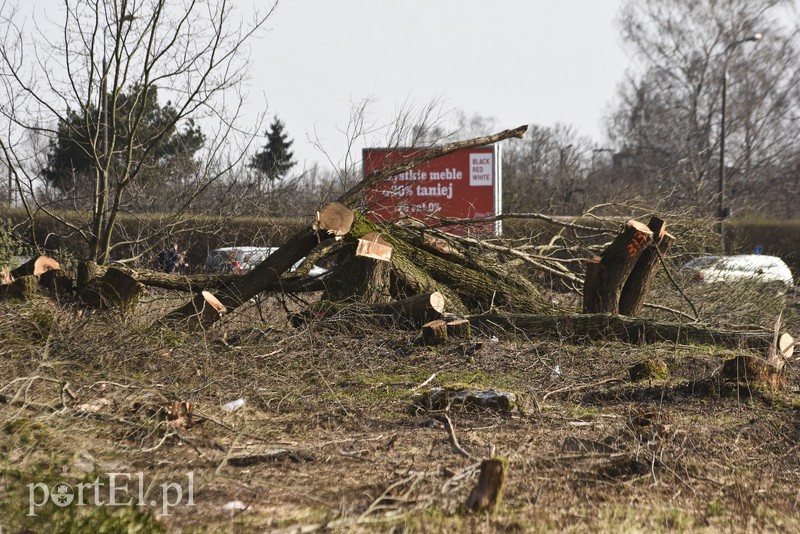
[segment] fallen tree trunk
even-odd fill
[[[250,298],[263,291],[274,282],[295,263],[308,254],[320,243],[322,231],[334,231],[339,236],[346,234],[350,228],[333,229],[325,225],[341,223],[341,213],[353,213],[348,206],[355,205],[367,188],[394,175],[411,169],[426,161],[466,148],[489,144],[513,137],[522,138],[528,126],[522,126],[512,130],[506,130],[496,134],[436,147],[420,149],[419,153],[398,163],[383,168],[364,179],[342,195],[337,203],[335,216],[333,212],[335,208],[330,204],[317,216],[317,220],[308,228],[297,233],[275,252],[249,273],[219,289],[215,295],[229,311],[234,309]],[[163,317],[160,322],[164,324],[186,323],[189,328],[210,326],[220,315],[211,311],[201,296],[195,296],[192,300]]]
[[[235,309],[251,298],[273,286],[280,280],[280,276],[305,256],[326,237],[311,227],[297,234],[286,244],[251,271],[234,279],[218,287],[215,296],[228,311]],[[206,305],[206,301],[201,294],[196,294],[190,301],[163,317],[160,322],[167,325],[181,323],[192,329],[211,326],[221,316],[211,307]]]
[[[145,286],[185,292],[198,292],[204,289],[214,289],[226,286],[243,276],[239,274],[199,274],[185,275],[145,269],[134,269],[120,265],[112,264],[112,266],[124,272]],[[266,287],[265,291],[294,293],[325,290],[324,280],[317,278],[305,277],[282,278]],[[95,265],[91,270],[92,276],[99,277],[103,276],[110,266]]]
[[[392,266],[398,281],[397,285],[413,293],[435,291],[443,293],[448,300],[448,308],[455,313],[461,314],[487,311],[494,307],[503,307],[518,313],[542,313],[553,310],[552,305],[543,298],[535,285],[524,277],[505,268],[504,262],[493,258],[482,261],[476,257],[467,258],[461,254],[462,261],[458,263],[451,260],[454,251],[446,248],[444,255],[440,255],[430,248],[421,248],[414,243],[420,243],[421,235],[411,229],[396,225],[381,226],[366,219],[365,215],[357,214],[352,239],[373,232],[379,226],[387,242],[393,247]],[[455,239],[451,245],[457,245]]]
[[[124,315],[129,314],[137,303],[144,289],[143,285],[121,269],[113,267],[104,270],[103,275],[89,281],[80,293],[80,299],[85,304],[102,310],[117,309]]]
[[[409,326],[417,326],[432,320],[441,319],[445,309],[445,299],[441,293],[433,292],[415,295],[398,301],[387,303],[376,303],[370,304],[355,302],[343,302],[321,301],[316,303],[309,309],[304,312],[293,317],[292,322],[296,327],[314,319],[321,319],[352,311],[355,314],[365,319],[387,324],[408,323]]]
[[[571,342],[613,340],[637,344],[659,343],[702,344],[720,345],[731,348],[748,348],[768,351],[775,341],[774,333],[766,330],[753,330],[741,331],[716,329],[698,325],[669,323],[609,314],[581,314],[561,316],[553,315],[507,314],[486,314],[469,318],[471,325],[492,332],[509,331],[523,333],[530,337],[564,340]]]

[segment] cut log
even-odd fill
[[[481,463],[479,476],[477,485],[470,494],[465,504],[467,510],[474,512],[495,511],[501,500],[506,476],[507,460],[500,458],[493,458],[489,459],[484,459]]]
[[[418,324],[435,319],[440,318],[445,309],[445,299],[441,293],[437,292],[432,292],[413,296],[405,299],[379,306],[372,306],[371,309],[378,314],[385,314],[389,313],[398,317],[411,320]]]
[[[504,331],[523,333],[532,338],[537,337],[575,342],[616,340],[635,344],[648,343],[671,343],[720,345],[731,348],[745,348],[758,350],[762,354],[772,345],[774,337],[772,332],[765,330],[722,330],[690,324],[669,323],[609,314],[580,314],[564,316],[521,314],[485,314],[468,318],[473,327],[480,328],[488,333],[500,334]]]
[[[353,211],[347,206],[340,202],[331,202],[317,212],[316,219],[312,225],[315,231],[322,232],[326,232],[331,235],[338,241],[351,230],[354,218]]]
[[[634,220],[629,220],[624,226],[622,231],[602,253],[596,294],[597,298],[596,302],[583,300],[587,303],[594,307],[584,308],[584,313],[618,313],[620,297],[624,284],[644,250],[652,241],[653,233],[646,225]]]
[[[49,270],[60,269],[60,264],[55,260],[46,256],[37,256],[11,271],[11,277],[15,279],[25,276],[30,276],[32,275],[37,277]]]
[[[424,324],[422,327],[422,335],[423,343],[427,346],[435,346],[447,344],[447,323],[443,320],[435,320]]]
[[[649,290],[661,266],[661,258],[665,256],[676,240],[673,235],[666,233],[666,226],[663,220],[653,217],[648,224],[648,228],[653,232],[653,242],[642,253],[624,285],[619,302],[619,314],[632,316],[639,314],[644,304],[645,296]]]
[[[8,267],[4,267],[0,268],[0,285],[10,284],[13,280],[13,279],[10,274]]]
[[[205,302],[214,309],[217,313],[221,315],[226,313],[228,311],[225,307],[213,294],[208,291],[202,291],[201,294]]]
[[[372,232],[367,234],[358,240],[358,246],[356,252],[356,256],[365,257],[387,262],[391,261],[391,258],[393,249],[391,245],[385,241],[379,232]]]
[[[460,319],[447,322],[447,333],[450,338],[457,338],[466,339],[471,336],[471,326],[469,321],[465,319]]]

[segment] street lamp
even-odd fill
[[[731,50],[742,43],[760,41],[763,36],[761,33],[755,33],[749,36],[731,43],[726,47],[723,53],[723,65],[722,88],[720,136],[719,177],[719,203],[718,210],[719,228],[722,250],[723,254],[725,250],[725,235],[724,220],[730,214],[729,210],[725,206],[725,183],[726,179],[725,156],[725,140],[726,132],[725,128],[726,118],[726,103],[727,81],[729,55]]]

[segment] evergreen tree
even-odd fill
[[[192,168],[193,154],[203,146],[205,136],[190,118],[181,129],[176,123],[177,112],[169,101],[162,107],[158,102],[157,88],[152,87],[146,93],[138,86],[132,86],[129,90],[118,95],[115,108],[109,110],[107,121],[114,131],[107,134],[109,154],[112,159],[111,168],[126,164],[141,165],[137,180],[143,185],[157,185],[164,182],[174,170]],[[88,178],[95,168],[94,154],[102,155],[103,149],[102,115],[94,105],[80,112],[69,110],[66,119],[59,121],[57,135],[50,143],[47,158],[47,165],[42,171],[42,175],[49,184],[63,192],[68,191],[79,185],[81,180],[94,180]],[[143,104],[144,108],[141,125],[135,123]],[[133,129],[137,132],[135,138],[131,139]],[[92,150],[92,143],[96,144],[98,150]],[[141,148],[146,145],[150,148],[146,152]],[[107,101],[114,102],[111,94]]]
[[[290,149],[293,141],[288,139],[288,135],[284,131],[284,125],[276,116],[266,133],[267,139],[267,144],[251,160],[249,166],[257,171],[273,182],[284,177],[292,167],[297,163],[293,161],[293,154]]]

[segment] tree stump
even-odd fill
[[[102,310],[117,309],[125,315],[129,314],[138,302],[139,298],[145,287],[123,270],[113,267],[109,267],[102,277],[94,279],[80,292],[80,299],[85,304]]]
[[[422,326],[422,335],[423,341],[426,346],[433,346],[442,345],[447,343],[447,323],[443,320],[438,320],[430,321]]]
[[[776,368],[761,357],[750,355],[741,355],[724,361],[721,373],[722,378],[728,381],[746,385],[767,386],[782,390],[786,385],[786,379]]]
[[[471,329],[470,322],[465,319],[460,319],[447,322],[447,335],[452,338],[468,339],[471,335]]]
[[[661,258],[665,256],[675,241],[675,237],[667,233],[665,222],[657,217],[652,217],[647,227],[653,232],[653,242],[642,253],[625,283],[620,296],[619,313],[623,315],[633,316],[639,314],[644,304],[645,296],[649,290],[661,266]]]
[[[77,292],[80,294],[84,289],[88,287],[97,276],[99,267],[96,263],[88,261],[81,261],[78,266],[77,273]]]
[[[322,297],[324,300],[339,301],[353,300],[366,304],[387,303],[393,300],[391,288],[391,263],[386,261],[378,261],[368,256],[359,256],[353,244],[347,243],[337,255],[337,264],[333,271],[326,278],[325,290]]]
[[[599,265],[599,273],[593,272],[595,279],[596,288],[588,300],[584,288],[584,313],[618,313],[620,297],[624,285],[642,253],[652,241],[653,232],[645,225],[634,220],[628,220],[620,233],[601,255]],[[590,267],[587,262],[587,272]]]
[[[493,458],[489,459],[485,459],[481,462],[479,478],[476,486],[472,491],[465,504],[466,509],[473,512],[494,511],[500,503],[501,499],[506,475],[507,465],[507,460],[500,458]]]

